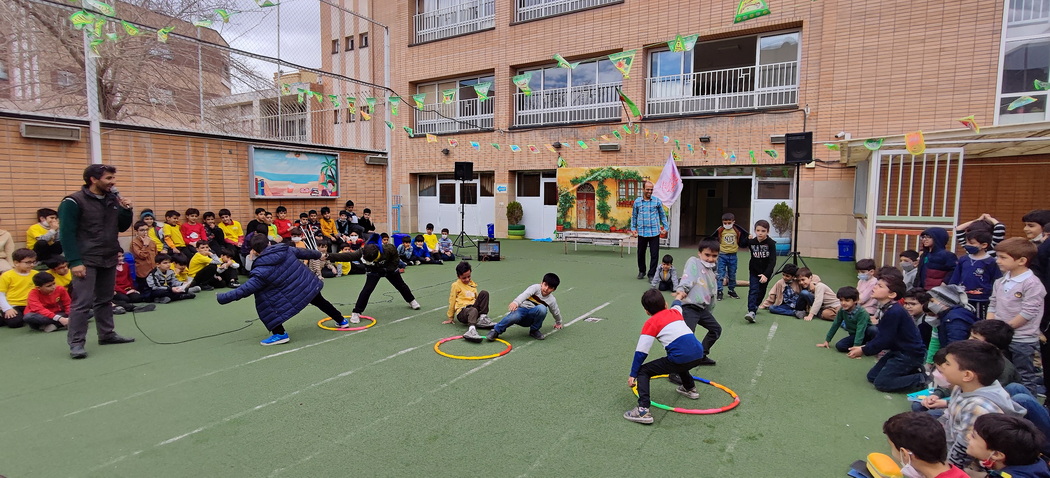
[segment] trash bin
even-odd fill
[[[492,223],[488,223],[490,224],[487,224],[487,236],[489,240],[494,239],[495,227],[496,226]]]
[[[838,242],[838,260],[845,262],[855,262],[855,241],[851,239],[840,239]]]

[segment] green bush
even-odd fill
[[[521,220],[523,216],[523,209],[521,204],[517,201],[513,201],[509,203],[508,202],[506,211],[508,222],[513,225],[518,224]]]

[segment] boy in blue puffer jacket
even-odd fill
[[[282,324],[300,311],[308,304],[313,305],[337,322],[337,327],[348,327],[349,323],[343,316],[321,293],[323,282],[304,265],[300,260],[320,259],[322,254],[316,250],[290,247],[286,244],[271,245],[265,234],[252,237],[251,248],[257,255],[247,281],[239,287],[216,296],[218,302],[223,305],[255,294],[257,313],[272,335],[259,343],[264,346],[287,343],[290,339]]]
[[[941,284],[947,282],[952,275],[957,264],[958,260],[955,254],[945,248],[949,238],[946,229],[933,227],[921,232],[920,239],[921,251],[915,286],[922,287],[928,291]]]

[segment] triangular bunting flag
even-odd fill
[[[884,139],[882,138],[874,138],[865,140],[864,145],[868,150],[873,151],[879,150],[882,146]]]
[[[582,140],[578,140],[577,143],[580,147],[582,149],[588,149],[588,146],[586,142]]]
[[[406,126],[404,126],[403,129],[405,130],[409,137],[414,137],[415,135],[413,128]]]
[[[966,127],[976,134],[980,134],[980,129],[978,125],[975,120],[975,115],[969,115],[969,116],[962,118],[958,120]]]
[[[433,134],[427,133],[426,136],[426,142],[429,143],[436,143],[439,141],[438,140],[437,136]]]
[[[522,74],[512,77],[512,81],[525,96],[531,96],[532,92],[529,84],[532,76],[532,72],[527,72]]]
[[[452,147],[458,147],[458,140],[451,138],[449,138],[448,141],[449,146]]]
[[[527,147],[531,153],[538,153],[540,152],[536,146],[534,145],[527,145]]]
[[[455,99],[456,94],[457,90],[455,88],[442,90],[442,104],[451,104]]]
[[[500,145],[497,143],[490,143],[491,146],[498,151],[500,150]]]
[[[556,61],[559,67],[569,69],[575,69],[581,62],[570,63],[566,60],[559,54],[555,54],[553,57]]]
[[[394,124],[390,121],[385,121],[385,125],[386,124],[388,128],[392,130],[394,128]]]
[[[491,82],[485,82],[474,85],[474,90],[478,97],[478,102],[483,102],[490,98],[488,94],[492,84]]]
[[[637,50],[630,50],[625,52],[615,53],[608,56],[608,57],[613,64],[622,74],[625,79],[629,77],[629,73]]]
[[[915,155],[921,154],[926,150],[923,133],[920,131],[909,133],[905,135],[906,148],[910,154]]]
[[[772,158],[775,159],[779,158],[778,157],[778,153],[776,150],[770,149],[766,149],[768,150],[764,150],[765,154],[766,154]]]
[[[513,152],[520,152],[521,150],[521,148],[517,145],[510,145],[510,150]]]
[[[828,150],[835,151],[840,151],[840,145],[836,143],[824,143],[824,144]]]
[[[567,167],[568,163],[560,156],[559,155],[557,162],[557,167],[560,168]]]
[[[425,108],[425,103],[426,93],[418,93],[420,94],[411,95],[414,101],[417,109],[422,110]]]
[[[770,11],[767,0],[741,0],[738,5],[734,19],[734,23],[738,23],[769,14]]]
[[[480,145],[478,142],[474,141],[470,141],[470,146],[477,151],[480,151]]]
[[[398,116],[398,112],[399,106],[401,102],[401,98],[397,96],[389,96],[388,99],[388,103],[390,106],[391,114],[394,116]]]

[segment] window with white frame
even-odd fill
[[[1000,77],[1000,90],[998,94],[997,125],[1047,121],[1047,84],[1050,80],[1050,0],[1007,0],[1006,5],[1006,24],[1003,36],[1003,50]]]
[[[796,105],[798,101],[798,64],[800,56],[800,32],[795,31],[731,38],[697,43],[693,49],[685,52],[655,51],[649,55],[649,76],[647,80],[647,116],[695,114],[746,109],[766,108]]]
[[[416,121],[415,132],[419,134],[435,134],[465,131],[492,129],[493,125],[495,97],[494,76],[483,76],[421,84],[416,86],[416,94],[422,93],[426,95],[424,109],[415,111]],[[481,101],[474,86],[489,83],[488,99]],[[450,103],[443,102],[443,92],[455,89],[455,94]]]
[[[519,74],[532,74],[529,83],[532,95],[526,95],[519,90],[515,93],[516,105],[516,126],[536,126],[555,123],[570,123],[609,120],[620,120],[621,109],[616,89],[621,86],[623,77],[609,59],[581,62],[574,70],[553,66],[543,68],[520,70]]]
[[[58,70],[55,74],[55,82],[57,87],[62,88],[72,88],[78,86],[77,76],[73,73],[68,71],[62,70]]]
[[[618,191],[617,204],[621,207],[629,207],[637,197],[641,195],[643,183],[636,180],[618,180]]]
[[[421,43],[466,34],[495,27],[495,0],[416,0],[416,13],[413,19],[415,36],[414,43]]]
[[[6,62],[2,60],[0,60],[0,80],[8,80],[9,78],[7,69]]]
[[[515,16],[516,21],[521,22],[558,15],[605,5],[623,3],[623,0],[515,0],[516,9]]]

